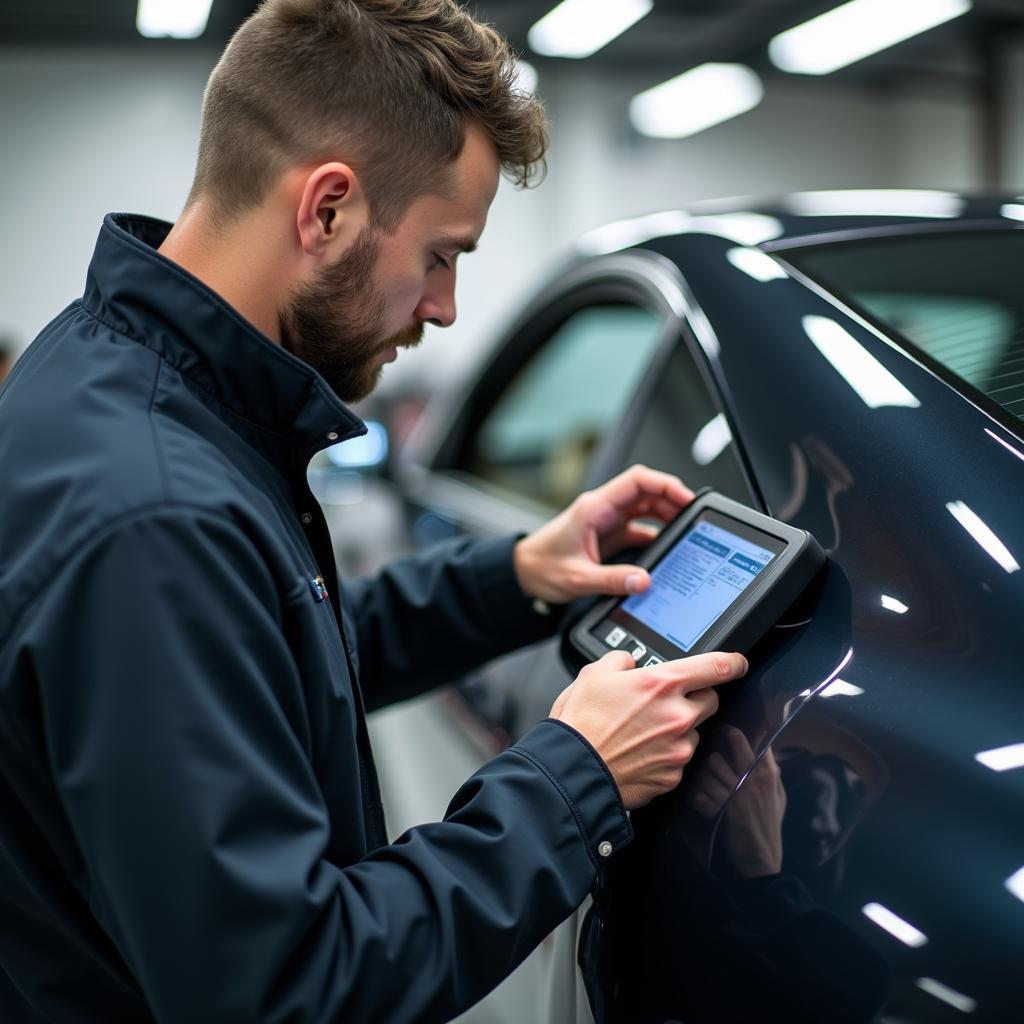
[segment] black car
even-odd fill
[[[813,533],[830,558],[818,581],[751,652],[749,675],[725,693],[679,789],[633,815],[637,838],[613,863],[596,896],[580,942],[580,961],[598,1022],[890,1021],[1024,1020],[1024,346],[1024,200],[934,191],[802,193],[770,203],[721,205],[651,215],[591,232],[576,257],[513,325],[477,377],[457,393],[440,396],[398,466],[418,538],[460,529],[483,534],[532,527],[578,494],[637,461],[670,471]],[[464,706],[503,743],[543,716],[570,677],[553,640],[498,662],[458,687]]]

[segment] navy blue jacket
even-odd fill
[[[443,822],[422,826],[388,846],[363,711],[419,692],[551,630],[517,587],[510,541],[468,542],[394,564],[374,580],[339,588],[326,523],[306,484],[306,467],[315,451],[365,429],[316,372],[262,335],[205,286],[155,251],[169,225],[142,217],[116,216],[102,225],[84,296],[53,321],[20,359],[0,394],[0,956],[5,1024],[41,1017],[51,1022],[422,1022],[447,1020],[483,996],[582,900],[596,878],[601,843],[626,843],[630,827],[606,767],[579,735],[550,719],[482,768],[456,794]]]

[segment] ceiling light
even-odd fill
[[[735,267],[758,281],[763,282],[789,278],[787,272],[770,256],[758,249],[740,246],[729,249],[725,254],[728,261]]]
[[[692,69],[634,97],[630,104],[630,118],[635,128],[643,134],[658,138],[681,138],[690,136],[749,111],[760,104],[764,91],[761,79],[750,68],[738,64],[708,63]]]
[[[534,24],[528,34],[528,43],[532,50],[540,55],[573,58],[589,57],[616,38],[649,13],[653,7],[653,0],[565,0]]]
[[[857,190],[812,191],[791,195],[786,200],[787,209],[799,216],[881,216],[950,218],[959,216],[963,210],[964,202],[956,193],[933,190],[869,189]]]
[[[975,755],[977,761],[994,771],[1004,771],[1024,767],[1024,742],[982,752]]]
[[[784,71],[806,74],[827,74],[894,45],[965,13],[972,7],[970,0],[869,0],[852,0],[774,37],[769,44],[769,55],[773,63]]]
[[[904,614],[909,610],[909,606],[889,595],[882,595],[881,599],[881,603],[884,608],[897,614]]]
[[[982,548],[1008,573],[1019,571],[1021,567],[1003,543],[980,517],[962,501],[947,503],[946,508]]]
[[[911,924],[899,917],[889,909],[878,903],[869,903],[862,908],[863,913],[876,924],[888,932],[900,941],[911,947],[920,947],[927,943],[927,936]]]
[[[802,318],[804,330],[819,351],[856,392],[861,399],[872,409],[889,406],[915,408],[920,407],[920,401],[887,369],[872,355],[840,324],[827,317],[808,315]]]
[[[185,39],[196,38],[202,35],[207,26],[212,0],[138,0],[136,27],[141,35],[154,38],[167,37]]]

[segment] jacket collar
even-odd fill
[[[365,424],[348,409],[314,369],[266,337],[202,282],[156,251],[172,226],[155,218],[126,214],[112,214],[105,216],[88,273],[83,306],[107,325],[153,350],[194,383],[243,418],[287,439],[292,450],[308,460],[316,450],[366,432]]]

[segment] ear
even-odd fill
[[[348,248],[368,222],[369,214],[368,205],[357,174],[350,166],[338,161],[318,166],[309,173],[304,183],[297,213],[297,227],[300,244],[304,252],[320,261],[333,262]]]

